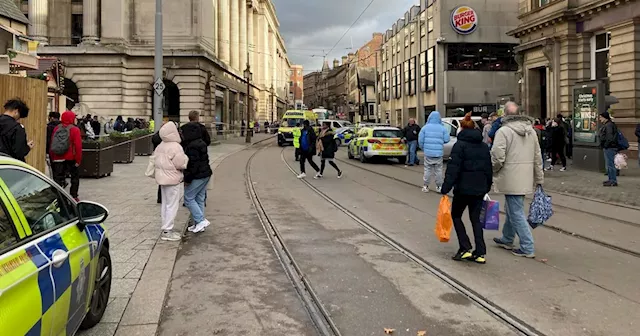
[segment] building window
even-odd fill
[[[550,3],[552,1],[550,0],[532,0],[533,8],[534,9],[542,7]]]
[[[412,24],[410,27],[410,42],[411,44],[415,43],[415,24]]]
[[[454,70],[481,71],[517,71],[518,67],[514,57],[513,48],[517,45],[513,44],[468,43],[447,44],[447,70]]]
[[[413,96],[416,92],[416,57],[413,57],[409,60],[410,75],[409,94]]]
[[[398,36],[396,44],[396,53],[399,53],[400,51],[400,40]]]
[[[82,40],[83,30],[83,18],[82,14],[72,14],[71,19],[72,19],[71,26],[71,43],[74,44],[80,44]]]
[[[404,42],[404,46],[407,47],[409,46],[409,34],[405,34],[407,33],[405,31]]]
[[[426,28],[424,24],[422,24],[421,25],[420,35],[422,36],[425,36],[426,34]],[[420,21],[424,23],[425,21],[426,15],[425,17],[425,12],[422,12],[420,15]]]
[[[427,90],[427,91],[431,91],[435,89],[435,49],[436,48],[432,47],[427,50]]]
[[[396,98],[400,98],[402,94],[401,75],[401,65],[399,65],[394,68],[394,97]]]
[[[592,80],[609,78],[610,74],[610,64],[609,59],[610,55],[609,51],[610,47],[611,34],[608,32],[593,36],[591,42],[591,78]]]
[[[411,95],[410,85],[411,77],[411,73],[410,62],[405,60],[404,65],[404,82],[403,82],[405,86],[405,94],[410,95]]]
[[[420,90],[423,92],[427,90],[427,84],[426,80],[427,76],[426,61],[426,53],[422,52],[420,55],[420,75],[421,79]]]
[[[434,28],[433,11],[433,6],[432,6],[427,9],[427,22],[428,32],[432,32]]]

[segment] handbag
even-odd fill
[[[530,226],[534,229],[545,222],[550,219],[553,214],[552,200],[551,197],[544,192],[542,186],[538,185],[534,194],[533,199],[530,205],[529,212],[527,220]]]
[[[152,155],[149,157],[149,161],[145,172],[145,176],[152,178],[155,178],[155,157],[156,156]]]
[[[491,199],[487,193],[484,197],[483,203],[480,215],[480,222],[485,230],[499,230],[499,202]]]

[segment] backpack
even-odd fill
[[[60,125],[60,126],[55,132],[52,139],[51,143],[50,150],[53,154],[60,155],[64,155],[68,150],[70,146],[70,126],[64,126]]]
[[[618,129],[617,133],[617,137],[618,147],[620,150],[625,150],[629,149],[629,143],[628,141],[622,133]]]

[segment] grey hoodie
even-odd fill
[[[523,115],[510,115],[503,118],[502,125],[496,134],[491,151],[493,169],[495,180],[494,185],[497,191],[509,195],[524,195],[533,193],[536,185],[544,183],[544,174],[542,168],[542,158],[537,135],[533,127],[533,119]]]

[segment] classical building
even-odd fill
[[[458,116],[471,111],[475,115],[495,111],[499,102],[504,98],[511,99],[517,92],[516,63],[513,52],[519,40],[506,34],[518,25],[518,2],[513,0],[449,0],[445,1],[421,0],[421,4],[412,7],[384,34],[379,70],[382,120],[386,120],[393,125],[405,125],[409,118],[416,118],[420,124],[424,123],[429,113],[437,109],[444,116]]]
[[[522,104],[527,113],[536,117],[555,117],[559,112],[567,116],[574,112],[573,95],[573,88],[576,83],[594,80],[602,80],[607,94],[616,98],[619,102],[611,106],[611,112],[616,122],[629,139],[634,139],[633,131],[640,118],[640,1],[634,0],[619,1],[613,0],[557,0],[553,1],[531,0],[520,0],[519,25],[507,34],[520,39],[521,45],[516,47],[521,86]]]
[[[289,107],[297,110],[302,109],[304,104],[304,84],[303,65],[292,65],[291,68],[289,88],[290,92],[289,101]]]
[[[37,45],[33,43],[32,39],[27,36],[27,29],[29,21],[12,0],[0,0],[0,74],[9,74],[19,76],[25,76],[27,70],[38,69],[38,60],[35,49]]]
[[[253,121],[269,121],[272,91],[275,96],[272,107],[281,110],[286,109],[290,67],[272,0],[164,0],[163,16],[164,82],[164,113],[169,119],[185,121],[190,110],[202,110],[205,122],[217,122],[227,127],[239,127],[241,120],[246,118],[246,82],[243,72],[249,62],[253,76],[250,96],[254,99]],[[107,117],[119,115],[135,117],[152,117],[152,105],[155,5],[155,0],[111,0],[107,1],[93,0],[16,0],[30,20],[29,35],[40,41],[39,54],[61,58],[66,66],[67,91],[77,91],[78,102],[95,114]]]
[[[356,120],[355,115],[357,114],[368,120],[374,118],[365,114],[364,111],[369,111],[367,106],[365,106],[361,98],[363,93],[361,90],[362,86],[358,83],[358,74],[364,70],[367,74],[374,73],[379,60],[377,59],[383,40],[383,33],[373,33],[371,40],[366,43],[355,52],[347,54],[347,60],[349,64],[347,72],[348,99],[350,107],[351,106],[349,120]],[[370,98],[375,100],[375,95]],[[376,112],[374,105],[374,114]],[[375,81],[375,73],[373,78]]]
[[[338,60],[334,59],[333,64],[333,68],[327,72],[323,80],[326,87],[326,94],[324,98],[325,101],[323,105],[326,108],[333,111],[339,118],[347,118],[351,109],[348,99],[348,81],[347,74],[348,67],[347,56],[343,56],[341,59],[342,63]]]
[[[303,79],[304,95],[304,104],[309,108],[317,108],[322,105],[323,99],[322,76],[322,72],[318,71],[315,71],[304,75]]]

